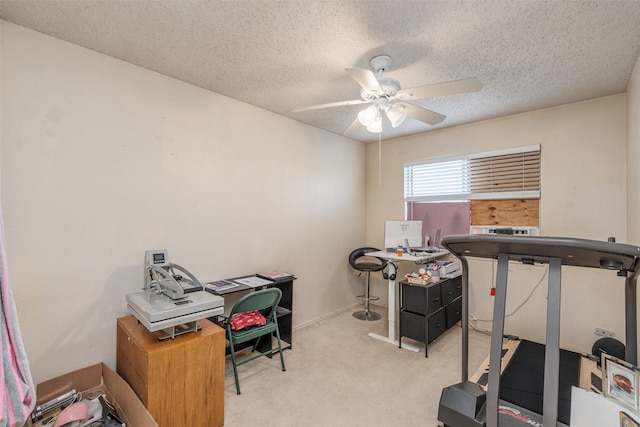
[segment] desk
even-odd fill
[[[411,261],[421,264],[427,261],[434,260],[438,258],[450,254],[445,250],[435,253],[422,253],[418,255],[413,255],[405,254],[401,257],[397,256],[397,252],[389,252],[383,249],[382,251],[368,252],[367,255],[387,260],[389,264],[388,299],[388,337],[373,333],[369,333],[369,336],[395,345],[399,345],[397,338],[396,320],[397,304],[397,289],[395,277],[397,273],[397,269],[394,262],[402,262]],[[401,347],[415,352],[419,352],[419,348],[402,342]]]
[[[283,349],[292,349],[293,301],[293,283],[296,278],[294,275],[270,280],[269,282],[262,286],[254,287],[236,282],[235,280],[251,276],[243,276],[238,278],[226,279],[226,281],[238,284],[238,286],[228,289],[220,291],[215,291],[205,286],[206,291],[224,297],[243,292],[250,292],[265,288],[278,287],[282,293],[282,297],[276,311],[278,318],[278,325]],[[264,342],[260,344],[260,351],[266,351],[271,343]],[[231,304],[227,302],[225,309],[225,314],[227,314]],[[235,300],[240,299],[236,295]],[[277,346],[275,350],[277,354]],[[229,298],[233,301],[234,298]],[[211,319],[215,321],[218,319]]]

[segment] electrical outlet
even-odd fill
[[[594,333],[597,335],[605,337],[613,337],[614,335],[614,333],[605,329],[601,328],[596,328]]]

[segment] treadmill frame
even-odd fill
[[[561,269],[563,265],[580,267],[601,268],[617,271],[617,275],[625,278],[625,332],[626,348],[625,361],[637,365],[638,342],[637,337],[637,278],[640,271],[640,247],[610,241],[606,242],[573,238],[532,236],[488,235],[451,235],[442,238],[442,244],[449,252],[460,260],[463,269],[462,286],[462,382],[468,380],[469,286],[467,257],[497,259],[496,290],[493,315],[493,324],[490,347],[490,364],[487,388],[486,425],[490,427],[498,427],[498,415],[502,343],[504,328],[508,267],[509,261],[517,261],[525,264],[544,263],[549,264],[547,316],[543,405],[543,426],[557,426],[557,410],[560,350],[559,346],[560,324]]]

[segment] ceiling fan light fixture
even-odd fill
[[[371,123],[366,128],[369,132],[374,133],[381,133],[382,131],[382,117],[378,114]]]
[[[358,119],[361,124],[366,127],[370,126],[376,119],[378,115],[378,109],[372,105],[361,111],[358,115]]]
[[[405,109],[404,105],[395,105],[388,109],[386,113],[387,117],[391,123],[393,128],[395,128],[402,124],[407,117],[407,114],[402,111]]]
[[[392,127],[396,128],[403,124],[407,117],[435,127],[447,117],[409,101],[462,93],[479,92],[482,88],[482,84],[476,77],[424,85],[403,90],[399,81],[383,75],[392,63],[390,55],[378,55],[370,60],[371,70],[355,67],[345,69],[351,78],[361,87],[360,94],[361,99],[333,102],[294,109],[293,112],[300,112],[340,106],[349,106],[363,104],[373,104],[358,113],[357,117],[346,130],[345,133],[354,131],[361,125],[370,132],[380,134],[382,130],[383,115],[387,117]]]

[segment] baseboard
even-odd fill
[[[295,326],[292,329],[295,331],[299,330],[340,314],[346,311],[352,310],[356,308],[362,307],[362,302],[355,302],[354,304],[350,305],[317,318],[303,323]],[[384,310],[388,310],[386,306],[374,304],[371,304],[371,306],[375,306],[377,307],[384,308]]]

